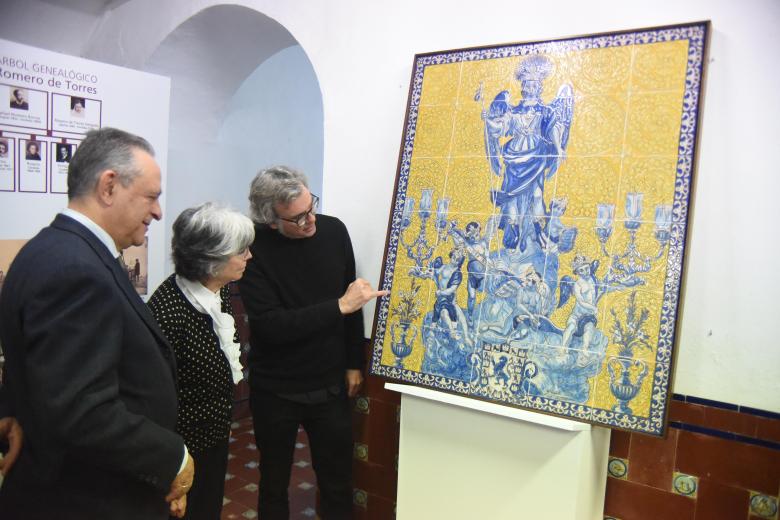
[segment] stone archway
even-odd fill
[[[218,200],[241,209],[245,208],[248,184],[257,169],[273,163],[284,162],[305,170],[311,176],[314,189],[321,185],[323,145],[322,97],[315,72],[304,51],[287,29],[271,18],[250,8],[233,5],[217,5],[198,12],[175,28],[160,44],[145,63],[144,70],[172,77],[167,192],[167,220],[171,220],[184,208],[206,200]],[[296,142],[306,143],[302,146],[292,146]]]

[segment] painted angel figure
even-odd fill
[[[437,257],[427,268],[422,269],[415,267],[410,270],[411,275],[420,278],[430,278],[435,282],[436,288],[434,306],[432,316],[432,323],[442,323],[450,333],[453,338],[460,339],[463,335],[458,331],[460,327],[465,333],[465,318],[460,308],[456,306],[455,299],[456,293],[462,282],[463,276],[461,269],[465,256],[463,250],[459,248],[455,248],[450,251],[450,261],[445,264],[441,257]]]
[[[576,227],[565,226],[561,220],[566,210],[568,203],[568,199],[564,197],[552,198],[549,211],[545,214],[550,218],[537,220],[536,230],[542,249],[546,252],[556,254],[567,253],[573,249],[576,239],[578,231]]]
[[[456,220],[450,223],[450,233],[456,246],[465,250],[468,255],[467,271],[468,275],[467,288],[468,293],[467,310],[469,321],[473,323],[477,293],[483,291],[484,279],[489,260],[489,243],[495,229],[495,220],[492,216],[487,222],[486,229],[483,235],[480,223],[475,221],[468,222],[463,231],[458,229]]]
[[[570,276],[565,276],[561,279],[559,307],[563,306],[568,300],[572,292],[575,298],[575,303],[563,332],[562,341],[562,347],[568,348],[574,335],[582,337],[582,348],[587,349],[595,332],[597,323],[597,303],[604,291],[598,283],[595,273],[599,264],[598,260],[590,261],[583,255],[577,254],[572,262],[572,270],[577,277],[575,282]]]
[[[482,116],[485,122],[485,136],[486,152],[493,172],[503,178],[500,190],[495,190],[491,193],[494,204],[502,210],[499,226],[503,231],[503,244],[505,248],[525,251],[529,238],[535,234],[534,221],[545,214],[545,205],[543,197],[545,181],[555,174],[565,157],[573,111],[573,92],[570,85],[565,84],[560,87],[556,97],[548,106],[541,99],[544,79],[552,72],[552,64],[545,56],[535,55],[521,60],[514,75],[520,81],[522,98],[516,106],[511,104],[509,91],[503,91],[496,96],[488,110],[483,111]],[[505,143],[501,144],[505,137],[509,138]]]

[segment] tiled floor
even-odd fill
[[[257,486],[259,479],[258,465],[259,454],[254,443],[251,418],[247,418],[233,424],[227,475],[226,479],[224,505],[221,518],[225,520],[257,519]],[[316,479],[312,469],[307,435],[299,429],[289,491],[291,519],[312,519],[316,517],[315,511]]]

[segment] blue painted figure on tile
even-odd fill
[[[467,306],[467,314],[470,325],[474,323],[474,311],[477,293],[483,291],[484,279],[488,261],[489,245],[489,239],[493,232],[495,219],[490,218],[488,222],[486,233],[482,235],[480,222],[472,221],[466,224],[464,231],[459,230],[455,221],[451,223],[450,232],[456,245],[463,247],[468,254],[467,271],[467,289],[468,293]]]
[[[572,270],[578,278],[572,283],[561,283],[561,298],[559,306],[565,304],[569,296],[569,287],[575,298],[575,305],[568,319],[562,338],[562,346],[567,349],[570,345],[572,337],[575,333],[582,338],[582,345],[589,345],[598,321],[597,317],[598,311],[596,305],[598,294],[594,272],[598,265],[598,261],[590,262],[583,255],[577,254],[572,263]]]
[[[479,306],[479,320],[477,332],[480,341],[495,344],[513,344],[518,340],[525,339],[528,333],[518,329],[515,319],[517,306],[521,289],[521,281],[522,270],[531,265],[520,266],[514,265],[499,256],[495,256],[493,275],[489,277],[486,288],[486,296]]]
[[[556,258],[558,254],[571,251],[574,245],[578,231],[576,227],[565,226],[561,219],[563,217],[568,205],[568,200],[564,197],[558,197],[551,200],[548,214],[549,218],[535,224],[542,249],[549,257],[552,253]],[[555,279],[547,279],[548,283],[555,287]]]
[[[433,280],[436,286],[433,309],[425,315],[423,322],[423,340],[426,346],[426,354],[423,365],[423,370],[439,374],[445,374],[464,379],[472,378],[473,369],[468,359],[471,353],[471,336],[468,330],[468,323],[463,311],[455,302],[456,291],[460,288],[463,280],[462,268],[465,257],[464,251],[457,247],[449,252],[449,262],[445,264],[439,255],[424,268],[415,267],[410,270],[410,274],[414,277]]]
[[[450,260],[446,265],[440,256],[435,258],[426,269],[413,268],[409,274],[421,278],[430,278],[435,282],[436,288],[432,319],[433,324],[442,323],[450,333],[452,337],[460,339],[461,335],[458,331],[458,327],[463,325],[462,310],[456,307],[454,301],[456,292],[463,280],[463,275],[461,269],[464,259],[464,253],[460,248],[454,248],[449,253]]]
[[[549,105],[544,105],[541,99],[543,81],[552,71],[552,64],[546,57],[537,55],[526,58],[519,63],[515,76],[521,83],[522,100],[516,105],[511,104],[509,91],[503,91],[495,97],[488,110],[482,112],[485,124],[487,155],[492,171],[503,178],[500,190],[494,190],[491,195],[493,202],[502,210],[499,228],[503,230],[503,244],[505,248],[525,251],[533,235],[535,218],[546,215],[543,194],[545,181],[554,175],[564,159],[572,117],[573,95],[570,85],[562,85],[555,100]],[[508,141],[501,145],[502,139],[507,137]]]

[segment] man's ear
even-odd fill
[[[96,188],[98,199],[105,205],[109,206],[113,204],[119,183],[119,178],[117,173],[112,170],[104,170],[99,176]]]
[[[278,225],[277,225],[276,221],[273,222],[268,224],[268,226],[272,229],[278,229]]]

